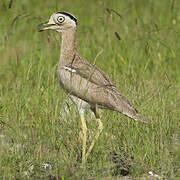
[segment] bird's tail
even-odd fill
[[[138,114],[135,114],[132,118],[136,121],[140,122],[148,124],[146,123],[148,123],[141,115],[137,113]]]

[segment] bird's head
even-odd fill
[[[53,13],[50,17],[49,21],[41,24],[39,26],[40,30],[38,31],[41,32],[47,30],[54,30],[58,32],[62,32],[70,29],[76,29],[77,24],[77,20],[72,14],[65,12],[55,12],[57,13]]]

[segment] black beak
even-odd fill
[[[48,26],[48,21],[43,23],[42,23],[37,26],[39,30],[38,32],[40,32],[44,31],[43,28]],[[41,28],[42,28],[42,29],[41,30]]]

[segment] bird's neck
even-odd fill
[[[62,40],[60,52],[60,60],[59,65],[61,66],[65,65],[69,63],[73,60],[76,53],[77,53],[77,49],[76,34],[76,29],[72,29],[62,32]]]

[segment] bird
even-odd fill
[[[147,123],[145,120],[138,112],[126,97],[121,94],[108,76],[101,69],[90,63],[80,55],[77,46],[77,28],[78,22],[76,17],[72,14],[68,12],[63,11],[59,11],[52,14],[47,22],[39,24],[39,32],[50,30],[58,32],[62,36],[60,51],[60,57],[57,72],[60,85],[65,91],[76,106],[79,113],[82,126],[82,131],[83,135],[82,140],[82,164],[85,164],[89,155],[91,152],[103,129],[103,124],[100,118],[99,109],[107,109],[119,112],[130,118],[143,123]],[[98,128],[97,132],[88,149],[86,151],[87,132],[87,128],[84,113],[86,109],[90,110],[95,114],[96,120],[98,124]]]

